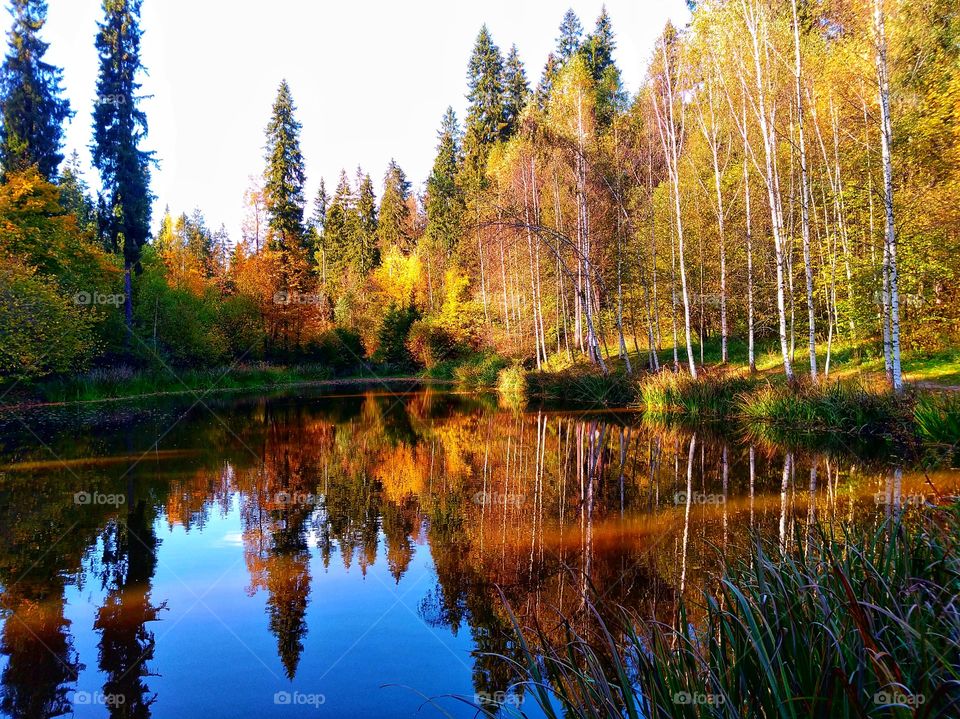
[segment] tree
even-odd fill
[[[582,44],[583,29],[580,20],[571,8],[566,11],[560,26],[560,32],[557,42],[556,56],[559,63],[564,64],[580,51]]]
[[[616,46],[611,19],[604,5],[598,18],[594,32],[587,37],[582,46],[582,51],[586,59],[588,68],[593,79],[597,86],[597,117],[599,125],[604,128],[610,125],[615,114],[624,102],[624,94],[619,70],[612,56]]]
[[[520,117],[529,100],[530,90],[524,67],[519,55],[516,45],[512,45],[505,62],[504,77],[505,95],[504,99],[505,129],[505,137],[510,137],[518,131]]]
[[[78,154],[75,150],[66,162],[59,176],[58,183],[60,190],[60,201],[64,210],[76,216],[78,227],[84,232],[94,236],[97,232],[97,214],[95,204],[90,194],[88,183],[83,178]]]
[[[541,111],[545,111],[549,103],[550,96],[552,89],[559,67],[555,54],[551,52],[548,57],[543,69],[540,80],[534,94],[537,106]]]
[[[273,106],[271,119],[266,129],[266,167],[264,175],[265,204],[274,247],[282,251],[305,247],[304,214],[304,185],[306,177],[304,160],[299,143],[301,125],[295,118],[295,108],[289,85],[284,79],[280,84]]]
[[[355,234],[353,238],[353,256],[360,276],[365,276],[380,263],[380,254],[376,243],[378,224],[375,193],[369,173],[365,173],[358,167],[357,171],[356,224]]]
[[[13,0],[10,11],[13,16],[13,26],[8,37],[9,48],[0,72],[0,113],[2,120],[0,127],[0,159],[4,174],[25,170],[35,165],[46,180],[54,179],[62,159],[63,123],[72,116],[69,101],[62,96],[62,69],[45,62],[43,58],[49,46],[38,37],[46,21],[47,3],[43,0]]]
[[[466,166],[476,176],[482,175],[490,146],[504,137],[506,126],[504,88],[503,60],[499,49],[493,41],[485,24],[478,35],[468,66],[469,105],[467,114],[464,147]]]
[[[411,186],[404,172],[392,158],[384,177],[384,187],[377,225],[377,231],[381,252],[385,253],[391,248],[396,248],[407,254],[412,249],[413,242],[409,201]]]
[[[125,275],[125,317],[128,330],[132,329],[133,314],[131,270],[141,271],[140,263],[141,251],[148,238],[151,211],[150,174],[151,153],[139,148],[148,131],[146,114],[140,109],[139,83],[136,76],[143,70],[140,58],[141,29],[139,25],[142,0],[103,0],[104,18],[99,27],[96,43],[100,64],[97,85],[97,97],[111,101],[98,103],[93,112],[94,125],[93,164],[100,171],[105,194],[105,229],[111,245],[115,250],[122,249]]]
[[[430,176],[427,181],[426,211],[427,215],[426,237],[450,257],[460,237],[464,209],[462,196],[457,185],[457,179],[462,166],[461,143],[461,134],[453,108],[448,107],[441,124],[437,153]]]

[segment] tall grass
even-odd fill
[[[791,550],[757,540],[749,558],[725,571],[717,590],[705,596],[705,621],[693,626],[684,601],[679,601],[674,625],[646,621],[622,609],[607,623],[594,610],[600,638],[592,641],[576,633],[566,621],[566,642],[558,647],[540,628],[526,631],[514,625],[522,659],[516,663],[528,701],[534,701],[547,717],[722,718],[760,717],[784,719],[878,717],[960,717],[960,573],[960,514],[954,505],[946,510],[926,507],[908,521],[891,520],[866,536],[851,526],[833,533],[824,526],[799,539]]]
[[[647,413],[656,415],[660,414],[681,413],[693,418],[717,418],[727,416],[734,410],[738,395],[747,391],[754,385],[747,379],[736,374],[719,372],[702,373],[696,380],[684,373],[661,372],[644,377],[638,383],[638,403]]]
[[[917,432],[920,438],[926,441],[944,444],[957,445],[960,441],[960,395],[938,394],[931,393],[918,396],[915,404],[913,416]]]

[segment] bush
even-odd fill
[[[520,363],[514,363],[514,364],[501,370],[498,375],[497,386],[497,391],[506,398],[513,400],[527,400],[529,387],[527,380],[527,372]]]
[[[409,331],[406,346],[415,361],[429,370],[433,369],[439,362],[456,359],[461,353],[461,349],[455,339],[449,331],[426,320],[418,320],[412,324]]]
[[[51,278],[41,276],[12,257],[0,257],[0,338],[0,379],[27,380],[51,374],[82,369],[99,350],[95,335],[94,328],[98,322],[98,308],[79,305]]]
[[[264,353],[265,337],[265,330],[259,306],[255,299],[246,295],[233,295],[223,299],[219,308],[218,324],[226,339],[231,356],[248,360],[261,359]]]
[[[348,329],[338,327],[323,333],[308,347],[308,352],[315,360],[337,372],[358,368],[364,363],[364,350],[361,338],[358,333]]]
[[[373,356],[375,362],[408,369],[412,364],[412,357],[406,345],[407,337],[412,325],[418,318],[418,313],[415,307],[402,307],[392,304],[385,313],[377,333],[377,347]]]

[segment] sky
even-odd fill
[[[484,22],[504,53],[515,42],[533,87],[556,40],[563,13],[572,6],[587,31],[592,30],[603,0],[406,0],[144,0],[142,58],[148,73],[142,79],[150,133],[144,147],[154,151],[160,167],[153,174],[155,228],[166,205],[176,214],[200,208],[212,229],[224,224],[233,239],[239,238],[244,211],[243,196],[252,176],[261,176],[264,165],[264,132],[279,83],[288,79],[303,127],[301,140],[307,171],[308,217],[321,176],[332,193],[342,167],[353,175],[358,164],[370,173],[379,192],[388,162],[394,157],[419,191],[431,169],[440,121],[447,106],[452,106],[461,122],[466,113],[466,66],[477,33]],[[66,131],[66,155],[76,148],[88,169],[97,64],[94,41],[102,0],[48,0],[48,21],[42,36],[50,45],[46,59],[64,69],[64,89],[76,114]],[[629,93],[637,90],[656,38],[668,19],[682,26],[689,17],[684,0],[606,0],[618,44],[615,56]],[[96,188],[96,173],[89,171],[86,179]]]

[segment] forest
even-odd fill
[[[951,0],[717,0],[692,3],[689,25],[663,27],[639,87],[625,87],[614,57],[619,37],[606,8],[586,27],[571,9],[562,17],[554,50],[540,68],[524,68],[517,49],[482,26],[472,49],[466,48],[466,117],[449,108],[439,121],[433,170],[420,187],[393,160],[385,170],[347,169],[310,199],[294,89],[281,81],[264,131],[264,172],[249,181],[241,236],[208,226],[201,209],[166,208],[153,233],[151,171],[157,159],[146,148],[149,119],[142,108],[141,0],[106,0],[95,40],[99,63],[90,150],[100,182],[85,179],[76,153],[65,158],[63,124],[74,112],[62,90],[62,70],[44,61],[45,1],[12,0],[8,47],[0,75],[0,379],[8,386],[76,377],[129,378],[141,372],[310,365],[338,376],[364,370],[387,375],[466,376],[465,365],[491,385],[502,368],[632,375],[666,369],[696,377],[711,365],[728,365],[816,384],[833,376],[840,362],[874,362],[892,390],[903,390],[906,357],[953,356],[960,333],[957,258],[960,236],[960,16]]]

